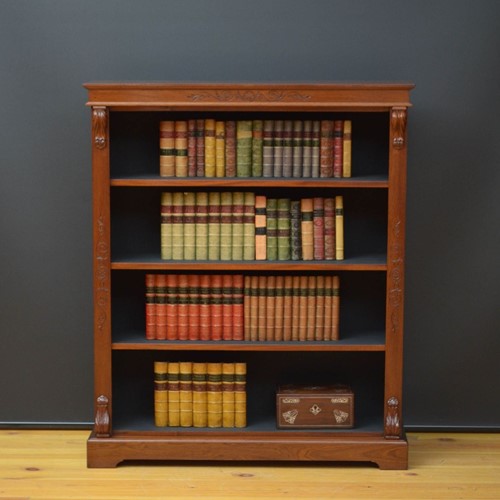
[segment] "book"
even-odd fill
[[[282,341],[284,332],[283,333],[284,311],[284,275],[277,275],[275,283],[275,307],[274,311],[275,321],[274,336],[273,341]]]
[[[252,121],[252,160],[251,175],[254,177],[262,177],[263,173],[263,121],[258,119]]]
[[[274,155],[274,140],[273,136],[274,132],[274,120],[264,120],[263,125],[263,167],[262,176],[268,178],[273,177]]]
[[[314,197],[313,200],[313,260],[324,260],[325,255],[324,254],[324,199],[321,197]]]
[[[335,196],[335,226],[336,256],[336,260],[344,260],[344,219],[343,200],[343,196]]]
[[[222,427],[227,428],[231,428],[235,427],[235,363],[222,363]]]
[[[173,205],[172,216],[172,260],[184,260],[184,217],[183,213],[184,207],[184,196],[182,192],[174,192],[172,204]]]
[[[205,177],[205,123],[204,119],[197,119],[196,122],[196,177]]]
[[[301,198],[301,225],[302,247],[302,260],[313,260],[314,256],[313,220],[313,198]]]
[[[166,340],[168,337],[168,318],[167,299],[168,295],[167,280],[167,276],[163,274],[154,275],[154,282],[155,290],[154,294],[155,298],[155,314],[154,318],[155,324],[155,340]]]
[[[195,197],[195,217],[194,221],[195,225],[195,260],[208,260],[208,213],[209,197],[207,192],[196,192]]]
[[[159,131],[160,139],[159,137],[160,159],[160,177],[173,177],[175,174],[175,150],[174,127],[174,121],[160,121]]]
[[[208,260],[220,260],[220,229],[221,207],[221,198],[219,192],[210,192],[208,196]]]
[[[174,133],[175,141],[175,177],[188,177],[188,145],[187,130],[188,126],[187,121],[179,121],[175,121],[175,129]]]
[[[301,120],[294,120],[293,123],[292,146],[292,152],[293,156],[292,165],[292,176],[296,178],[303,177],[304,163],[303,149],[304,139],[304,122]]]
[[[277,256],[278,260],[290,260],[291,256],[290,247],[291,220],[290,215],[290,198],[279,198],[277,201],[277,248],[278,246]]]
[[[335,260],[335,200],[332,196],[324,199],[324,260]]]
[[[233,240],[233,192],[222,192],[220,195],[220,236],[218,244],[220,247],[220,260],[232,260]]]
[[[267,290],[267,281],[268,277],[264,275],[258,275],[257,294],[257,332],[256,336],[258,341],[265,341],[267,333],[266,328],[266,319],[269,314],[272,314],[272,311],[269,312],[266,310],[267,304],[266,294]]]
[[[255,260],[266,260],[267,256],[266,228],[267,224],[266,217],[266,197],[261,195],[256,195],[255,198]]]
[[[235,428],[241,428],[246,427],[247,423],[247,396],[246,389],[247,367],[246,363],[238,362],[235,365],[235,377],[234,381],[235,397]]]
[[[199,340],[206,341],[211,339],[211,310],[212,312],[211,303],[211,275],[204,274],[200,276],[199,283]]]
[[[336,178],[341,178],[343,170],[343,129],[344,125],[343,120],[334,120],[334,137],[333,144],[334,148],[333,171],[333,176]]]
[[[154,417],[155,425],[159,427],[166,427],[168,424],[168,363],[166,362],[154,361]]]
[[[334,124],[333,120],[322,120],[321,123],[320,155],[320,177],[333,177],[333,146]]]
[[[205,177],[215,177],[216,171],[216,159],[215,136],[215,119],[205,119],[204,128],[204,147]]]
[[[251,338],[251,276],[245,274],[244,278],[243,301],[244,332],[244,340],[247,341],[253,340]]]
[[[222,363],[207,363],[207,427],[214,428],[222,427]]]
[[[243,225],[243,245],[242,260],[255,260],[256,240],[256,222],[255,209],[256,197],[254,192],[244,192],[243,219],[242,223]]]
[[[184,274],[179,274],[177,277],[177,329],[177,340],[186,341],[189,337],[189,303],[190,299],[189,292],[189,286],[188,275]]]
[[[323,313],[324,335],[324,341],[332,341],[333,323],[333,281],[333,275],[326,275],[324,279],[324,309]]]
[[[321,129],[321,122],[318,120],[314,120],[312,124],[312,131],[311,166],[311,177],[317,178],[320,177],[320,159]]]
[[[303,341],[307,340],[308,322],[308,276],[300,276],[299,281],[299,312],[298,316],[299,328],[298,335],[299,333],[299,341]]]
[[[226,177],[236,177],[236,122],[232,120],[226,121],[225,131],[226,135],[225,141],[225,165],[226,171],[225,173]]]
[[[210,294],[211,316],[211,340],[216,341],[222,340],[223,325],[222,310],[222,275],[212,275],[211,278]]]
[[[352,173],[352,120],[344,120],[343,139],[343,169],[342,173],[343,177],[347,178],[351,177]]]
[[[267,260],[278,260],[278,229],[277,225],[278,221],[277,200],[276,198],[266,198],[266,221],[267,225],[266,230],[266,250]]]
[[[273,161],[273,177],[283,177],[283,153],[284,131],[284,124],[283,120],[274,120],[274,129],[273,138],[274,136],[273,147],[274,152]]]
[[[168,260],[172,259],[172,242],[173,220],[173,194],[170,192],[165,192],[161,194],[161,225],[160,229],[161,247],[161,259]]]
[[[315,292],[316,300],[315,319],[314,340],[319,341],[325,340],[325,309],[325,277],[322,275],[317,275],[316,278],[316,288]]]
[[[233,276],[230,274],[223,274],[222,278],[222,340],[228,341],[233,340]]]
[[[196,256],[196,227],[195,223],[196,209],[196,196],[194,192],[184,192],[183,209],[183,245],[184,243],[183,256],[183,260],[194,260]]]
[[[302,154],[302,177],[306,178],[310,178],[312,175],[312,155],[313,137],[313,133],[312,129],[313,125],[312,120],[305,120],[303,124],[303,131]]]
[[[176,427],[180,426],[180,389],[179,376],[180,366],[178,362],[169,362],[167,368],[168,390],[168,425],[171,427]]]
[[[232,219],[232,243],[231,260],[243,260],[244,232],[244,204],[245,196],[244,192],[237,191],[239,192],[233,192]]]
[[[283,341],[292,341],[292,326],[294,318],[294,312],[292,308],[293,294],[293,279],[291,275],[284,276],[283,299]]]
[[[267,276],[266,295],[266,324],[265,341],[274,341],[275,335],[276,300],[276,276],[272,275]]]
[[[197,158],[196,143],[197,139],[196,120],[190,119],[188,122],[188,134],[187,143],[188,165],[188,169],[187,173],[188,177],[195,177],[197,174]]]
[[[215,124],[215,177],[224,177],[226,172],[225,157],[225,122],[218,120]]]
[[[203,362],[192,362],[192,393],[193,415],[193,427],[201,428],[202,427],[207,427],[207,364]]]
[[[179,340],[178,327],[178,287],[177,282],[178,276],[175,274],[165,274],[166,292],[166,340]]]
[[[332,299],[333,304],[332,315],[332,329],[331,340],[338,340],[340,336],[339,323],[340,325],[340,280],[339,276],[334,276],[332,286],[333,286]]]
[[[187,274],[188,294],[188,306],[187,310],[188,318],[188,339],[191,341],[199,340],[200,336],[200,282],[201,276],[197,274]]]
[[[282,176],[287,178],[292,177],[293,169],[293,120],[283,120],[283,163]]]
[[[316,275],[309,275],[307,278],[307,319],[306,340],[311,341],[315,340],[316,318]]]
[[[300,305],[299,301],[300,293],[300,276],[294,275],[292,278],[292,309],[293,313],[292,330],[292,341],[299,341],[300,310]]]
[[[250,177],[252,172],[252,120],[238,120],[236,123],[236,171],[237,177]]]
[[[192,362],[179,362],[179,422],[181,427],[193,427],[193,402],[192,379]]]
[[[258,337],[258,320],[259,316],[258,305],[258,293],[259,289],[258,276],[254,275],[249,278],[249,286],[247,290],[247,295],[246,300],[248,300],[248,315],[245,316],[245,321],[248,322],[248,337],[246,337],[246,340],[255,341],[259,340]]]
[[[156,302],[156,275],[147,273],[145,276],[145,324],[146,325],[145,332],[147,340],[156,340],[156,330],[157,324],[156,311],[157,307]]]
[[[233,340],[240,341],[244,339],[244,275],[233,275],[233,304],[232,308],[233,320]]]
[[[291,200],[290,205],[290,254],[291,260],[302,260],[302,247],[301,224],[301,217],[300,200]]]

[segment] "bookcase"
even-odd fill
[[[113,467],[125,460],[359,461],[376,463],[382,469],[407,469],[408,446],[402,424],[403,326],[407,120],[412,84],[273,84],[85,83],[91,115],[93,183],[93,236],[95,424],[87,446],[88,467]],[[145,340],[145,278],[148,273],[198,274],[293,275],[338,275],[341,283],[339,340],[321,341],[193,341]],[[344,260],[170,260],[160,258],[160,199],[164,191],[248,191],[271,197],[342,196],[344,203]],[[337,119],[352,121],[352,175],[342,178],[159,176],[159,125],[163,121],[214,118],[223,120],[286,119],[320,120]],[[154,426],[153,363],[159,361],[241,362],[247,365],[247,427],[232,429],[160,427]],[[320,385],[340,382],[351,386],[355,395],[355,426],[350,429],[277,429],[275,399],[278,384]]]

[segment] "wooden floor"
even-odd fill
[[[187,463],[124,464],[115,469],[86,469],[86,441],[89,431],[38,431],[0,430],[0,500],[138,500],[143,499],[154,500],[199,498],[206,499],[263,499],[267,498],[316,499],[454,499],[500,499],[500,434],[409,434],[410,452],[410,468],[406,471],[382,471],[369,464],[337,464],[333,466],[313,464],[260,464],[222,463],[199,464]]]

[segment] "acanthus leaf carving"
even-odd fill
[[[102,149],[106,148],[107,144],[107,123],[108,115],[106,107],[96,107],[98,106],[92,108],[92,126],[93,140],[95,145],[97,149]]]
[[[386,439],[399,439],[401,436],[401,417],[400,413],[399,400],[395,397],[390,397],[387,401],[386,415],[385,424],[384,434]]]
[[[101,438],[106,438],[111,436],[111,421],[109,411],[109,399],[103,395],[99,395],[96,401],[96,413],[95,417],[94,430],[96,437]]]
[[[398,150],[402,150],[405,146],[406,128],[407,116],[407,112],[406,108],[394,107],[391,111],[391,126],[393,138],[393,147]]]

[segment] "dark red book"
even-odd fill
[[[314,260],[324,260],[325,256],[324,251],[324,199],[321,197],[313,197],[313,252]]]
[[[222,275],[212,275],[210,288],[211,298],[211,340],[218,341],[222,340],[223,327],[222,308]]]

